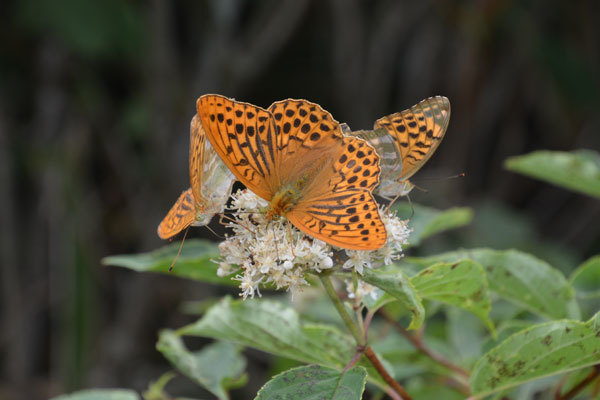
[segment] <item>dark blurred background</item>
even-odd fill
[[[182,190],[189,186],[187,163],[189,123],[195,111],[195,99],[204,93],[218,93],[266,107],[275,100],[291,97],[315,101],[354,129],[370,128],[376,118],[408,107],[424,98],[440,94],[452,100],[452,115],[445,141],[414,181],[429,192],[413,191],[412,201],[441,208],[466,205],[475,208],[475,220],[471,226],[427,241],[419,251],[427,253],[464,246],[515,247],[531,252],[567,273],[600,248],[600,202],[505,171],[501,165],[506,157],[536,150],[600,149],[600,1],[523,0],[452,1],[262,0],[157,0],[141,1],[22,0],[0,2],[0,261],[1,265],[0,398],[39,399],[85,387],[121,387],[142,390],[170,366],[154,348],[158,328],[177,327],[191,320],[178,310],[180,302],[225,294],[226,289],[165,277],[100,266],[101,256],[148,251],[163,245],[156,235],[156,226]],[[237,398],[249,398],[268,377],[268,356],[250,352],[250,385],[237,393]],[[193,229],[189,236],[215,238],[205,229]],[[194,390],[182,383],[175,390],[194,398]],[[464,171],[466,178],[442,179]]]

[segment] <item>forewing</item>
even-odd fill
[[[375,129],[385,128],[394,138],[400,152],[402,164],[400,180],[409,179],[429,159],[442,140],[448,126],[450,115],[450,104],[448,98],[441,96],[435,96],[422,101],[409,109],[378,119],[375,124]]]
[[[191,188],[181,194],[166,216],[159,225],[157,230],[158,236],[162,239],[167,239],[175,235],[190,225],[195,221],[195,206],[193,193]]]
[[[189,165],[190,183],[193,197],[198,205],[202,204],[206,200],[202,194],[203,180],[203,169],[205,150],[206,136],[198,115],[196,115],[191,119],[190,132]]]
[[[206,95],[199,98],[197,102],[197,111],[208,138],[214,149],[237,178],[247,187],[263,199],[270,200],[277,186],[277,172],[275,168],[275,131],[272,118],[269,112],[261,108],[250,104],[238,102],[219,95]]]
[[[317,104],[304,100],[287,99],[273,103],[267,110],[272,114],[277,132],[277,146],[276,163],[281,179],[280,184],[295,182],[303,175],[306,180],[314,181],[315,175],[324,164],[323,158],[335,153],[343,136],[338,122],[334,120],[330,113],[323,109]]]

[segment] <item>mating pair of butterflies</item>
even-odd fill
[[[388,199],[407,194],[414,187],[408,180],[431,156],[443,138],[449,122],[450,104],[447,98],[438,96],[424,100],[409,109],[378,119],[372,131],[352,131],[344,124],[340,124],[318,105],[304,100],[287,100],[275,102],[267,110],[218,95],[204,95],[197,100],[197,112],[191,123],[189,168],[191,187],[182,194],[158,227],[158,235],[165,240],[191,225],[205,226],[214,215],[223,211],[233,183],[236,178],[256,194],[269,202],[268,215],[283,215],[295,226],[306,234],[341,248],[372,251],[386,244],[386,232],[372,192]]]

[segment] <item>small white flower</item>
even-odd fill
[[[259,297],[261,296],[258,286],[262,278],[255,281],[249,276],[245,274],[244,276],[237,275],[234,279],[241,280],[240,287],[243,291],[239,294],[245,299],[249,296],[254,299],[255,290]]]
[[[225,277],[229,275],[233,272],[232,266],[229,264],[225,262],[218,262],[219,266],[217,270],[217,276],[221,277],[221,278]]]
[[[399,256],[394,248],[388,244],[386,244],[381,248],[377,250],[377,257],[383,259],[384,266],[385,265],[389,265],[393,263],[393,260],[399,258]]]
[[[364,267],[368,268],[372,268],[371,252],[367,251],[355,250],[346,250],[346,253],[349,258],[343,265],[343,268],[346,269],[354,268],[358,273],[362,275]]]

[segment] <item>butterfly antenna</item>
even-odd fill
[[[411,182],[414,188],[416,188],[421,191],[425,193],[428,193],[428,189],[426,189],[417,185],[415,185],[415,184]]]
[[[176,256],[170,266],[168,270],[170,272],[172,271],[175,264],[182,250],[183,245],[190,227],[189,225],[185,230],[183,238],[180,245]]]
[[[435,181],[451,179],[466,177],[466,173],[464,172],[450,176],[444,177],[432,177],[418,178],[417,181]]]
[[[409,204],[411,208],[411,216],[407,219],[412,219],[414,215],[415,211],[414,210],[414,206],[410,198],[409,194],[406,195]]]
[[[388,205],[385,211],[389,213],[392,206],[401,196],[402,194],[402,192],[400,192],[394,197]]]
[[[223,240],[226,239],[225,237],[218,234],[211,228],[207,225],[205,227],[210,231],[218,238]]]

